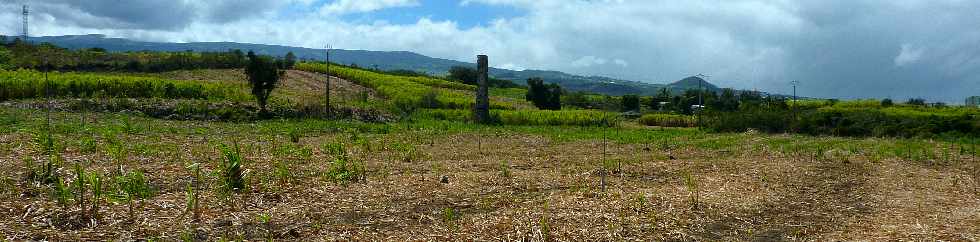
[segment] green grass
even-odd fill
[[[57,97],[72,97],[85,98],[108,97],[147,98],[189,99],[225,100],[246,101],[251,100],[251,96],[234,85],[188,81],[180,81],[157,78],[83,73],[68,73],[52,72],[47,74],[47,83],[45,80],[44,73],[31,70],[22,70],[12,71],[0,70],[0,101],[20,99],[41,98],[46,96]]]
[[[563,110],[559,111],[541,110],[491,110],[491,115],[496,124],[507,125],[521,125],[525,126],[532,125],[575,126],[613,126],[618,124],[618,115],[614,113],[588,110]],[[468,110],[454,110],[426,109],[415,112],[414,119],[419,119],[445,120],[449,121],[468,122],[472,121],[472,112]]]
[[[663,114],[647,114],[642,116],[637,120],[640,124],[649,126],[672,127],[696,127],[696,121],[694,117],[685,115]]]
[[[400,105],[404,106],[455,109],[469,109],[475,104],[475,98],[472,93],[475,86],[428,77],[410,77],[384,74],[358,69],[336,65],[330,65],[331,75],[339,77],[373,89],[389,100],[395,106]],[[312,63],[298,63],[295,68],[299,70],[321,73],[325,73],[327,68],[326,64]],[[506,102],[492,101],[491,108],[498,109],[515,109],[515,104]],[[435,92],[435,105],[425,103],[423,99],[430,92]]]

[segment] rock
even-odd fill
[[[440,178],[440,182],[444,184],[448,184],[449,182],[449,177],[446,175],[442,175]]]

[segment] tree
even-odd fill
[[[456,80],[461,82],[465,84],[473,85],[477,85],[478,79],[479,74],[477,70],[472,68],[460,66],[452,66],[449,71],[449,79]]]
[[[925,99],[919,98],[910,98],[906,103],[906,104],[920,106],[925,106],[926,104],[926,103]]]
[[[265,56],[258,56],[250,50],[247,55],[249,62],[245,69],[245,73],[247,76],[251,85],[253,95],[256,99],[261,109],[262,114],[266,112],[266,105],[269,97],[276,86],[280,78],[284,75],[284,71],[280,71],[276,63],[271,57]]]
[[[622,98],[622,108],[624,112],[631,111],[640,111],[640,100],[639,96],[635,95],[624,95]]]
[[[534,77],[527,80],[528,86],[528,91],[525,97],[527,100],[531,102],[540,109],[547,110],[561,110],[561,100],[562,90],[560,86],[556,84],[544,84],[543,79]]]
[[[884,107],[890,107],[894,105],[893,100],[889,99],[891,98],[886,98],[881,101],[881,106]]]
[[[297,60],[296,61],[297,58],[294,53],[290,51],[290,52],[287,53],[284,58],[285,69],[291,69],[296,64]]]

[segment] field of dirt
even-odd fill
[[[106,191],[112,194],[112,176],[142,170],[155,192],[146,201],[137,202],[131,218],[128,204],[106,197],[99,199],[102,208],[95,215],[72,202],[61,206],[53,196],[53,185],[29,181],[27,159],[36,166],[51,158],[42,154],[37,141],[43,116],[3,108],[8,120],[0,131],[0,218],[0,232],[6,240],[129,240],[146,239],[211,241],[225,239],[306,241],[313,240],[537,240],[577,241],[586,240],[696,240],[719,241],[745,240],[870,241],[913,240],[980,241],[980,175],[976,159],[961,153],[952,157],[912,160],[865,151],[831,147],[818,155],[789,152],[772,144],[790,137],[761,134],[700,134],[693,130],[599,130],[615,137],[620,132],[680,132],[666,140],[606,141],[602,139],[568,137],[598,130],[573,128],[522,131],[505,128],[450,129],[446,126],[418,124],[377,125],[339,122],[270,121],[254,123],[217,123],[126,118],[108,114],[91,115],[86,123],[79,123],[78,114],[55,114],[54,138],[58,153],[56,174],[70,184],[75,179],[74,164],[106,177]],[[238,145],[245,160],[247,189],[229,194],[221,194],[220,144]],[[363,172],[352,180],[333,180],[337,157],[328,144],[343,146],[351,160],[363,162]],[[793,143],[829,141],[889,145],[897,140],[861,140],[793,136]],[[289,129],[307,129],[295,143],[290,140]],[[197,179],[190,167],[197,163],[203,170]],[[85,140],[94,140],[94,150],[85,150]],[[187,206],[191,197],[198,197],[198,207]],[[923,141],[940,151],[947,146]]]

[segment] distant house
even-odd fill
[[[965,102],[966,106],[979,107],[980,107],[980,96],[971,96],[973,97],[968,97]]]

